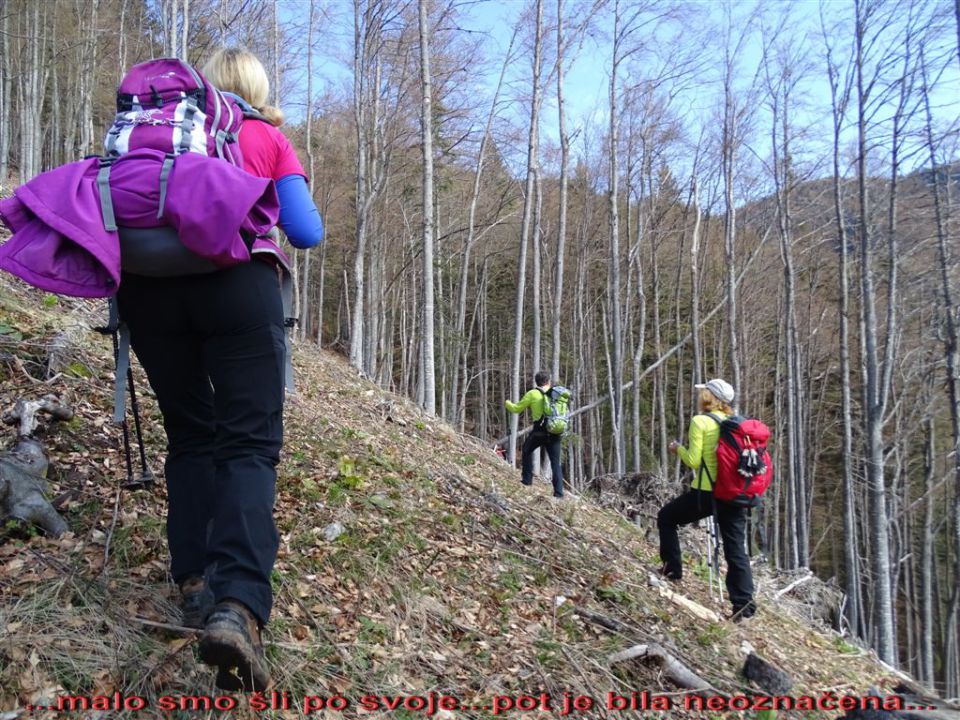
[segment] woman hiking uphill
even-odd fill
[[[720,421],[734,415],[733,405],[735,394],[734,388],[723,379],[714,379],[704,384],[695,386],[699,391],[700,414],[692,417],[688,432],[689,448],[673,440],[668,449],[678,456],[686,466],[694,470],[695,475],[690,490],[666,504],[660,511],[657,518],[660,542],[661,572],[665,578],[676,581],[682,579],[682,559],[677,527],[695,522],[711,515],[715,510],[727,565],[726,585],[733,608],[733,618],[735,622],[754,615],[756,608],[753,598],[752,572],[745,546],[747,517],[748,509],[717,500],[712,494],[713,478],[717,478],[717,447],[720,437]]]
[[[181,590],[185,625],[204,629],[199,648],[203,662],[219,667],[216,684],[226,690],[265,690],[270,678],[259,633],[269,619],[272,603],[270,579],[279,543],[273,516],[277,464],[281,447],[285,370],[285,329],[277,267],[269,254],[257,254],[253,260],[209,273],[158,278],[124,274],[118,297],[120,312],[130,329],[132,345],[157,396],[169,444],[165,470],[168,495],[167,532],[171,555],[171,574]],[[246,51],[220,50],[203,71],[215,85],[244,99],[251,110],[243,124],[239,141],[247,172],[276,180],[281,204],[279,223],[295,247],[310,248],[322,239],[322,225],[305,183],[305,174],[288,141],[275,126],[282,122],[281,111],[264,106],[268,95],[267,75],[257,58]]]

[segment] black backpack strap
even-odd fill
[[[540,392],[543,397],[545,404],[543,412],[541,415],[541,417],[533,422],[533,426],[535,430],[542,429],[546,419],[547,413],[547,408],[546,404],[550,402],[546,392],[544,392],[539,386],[535,388]]]
[[[701,454],[701,461],[697,473],[697,490],[703,490],[702,485],[702,474],[705,472],[710,483],[712,492],[714,485],[714,481]],[[705,416],[710,417],[722,427],[722,421],[717,416],[712,413],[706,413]]]

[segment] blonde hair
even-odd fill
[[[731,415],[735,414],[734,408],[730,405],[717,398],[710,390],[703,388],[699,390],[699,400],[701,408],[704,412],[720,411],[727,415]]]
[[[285,117],[280,109],[267,104],[270,88],[267,74],[261,62],[252,52],[239,48],[221,48],[210,59],[203,68],[203,74],[220,90],[233,93],[240,96],[267,119],[274,126],[281,126]]]

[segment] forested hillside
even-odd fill
[[[666,448],[685,433],[693,407],[693,384],[722,376],[737,388],[739,409],[766,420],[775,435],[776,482],[755,531],[770,562],[777,569],[810,568],[843,587],[846,628],[885,659],[950,697],[960,696],[960,386],[957,232],[960,5],[944,0],[888,0],[779,4],[536,0],[468,5],[442,0],[92,0],[88,2],[4,0],[0,4],[0,172],[3,194],[46,169],[102,150],[102,138],[113,117],[116,83],[131,63],[172,54],[200,65],[221,44],[244,44],[263,58],[328,229],[323,247],[296,257],[298,341],[339,352],[365,377],[489,445],[512,432],[502,400],[521,396],[541,367],[574,390],[576,415],[568,446],[568,479],[577,490],[599,476],[651,472],[676,491],[687,481]]]
[[[757,717],[758,712],[711,712],[696,703],[759,696],[805,709],[804,718],[834,718],[864,701],[921,711],[928,720],[957,720],[960,709],[906,695],[900,677],[829,627],[834,589],[810,580],[805,573],[756,568],[759,614],[742,624],[728,622],[701,545],[703,529],[683,531],[692,572],[668,589],[650,584],[657,551],[651,532],[658,499],[670,494],[654,480],[649,494],[623,498],[641,512],[635,523],[598,503],[616,494],[589,491],[556,504],[546,492],[548,483],[522,488],[515,472],[482,443],[356,374],[342,356],[305,344],[294,354],[298,391],[285,408],[285,453],[279,469],[275,514],[282,544],[272,578],[276,603],[265,635],[275,694],[227,694],[213,689],[213,672],[195,660],[198,634],[179,625],[178,590],[169,582],[163,482],[132,489],[126,485],[121,429],[107,422],[112,396],[112,343],[87,329],[102,322],[103,302],[58,299],[0,276],[0,400],[5,408],[16,399],[54,391],[75,413],[66,423],[42,420],[39,435],[50,455],[50,497],[71,531],[60,538],[44,537],[27,524],[4,523],[0,536],[0,708],[4,719],[90,717],[99,709],[110,717],[193,718],[200,716],[250,718],[358,717],[425,718],[415,698],[448,698],[457,702],[431,715],[445,720],[489,718],[495,702],[499,716],[519,719],[554,716],[577,697],[580,717],[635,717],[633,709],[670,707],[670,718]],[[161,469],[164,439],[155,398],[137,371],[148,468]],[[750,652],[774,666],[745,676],[741,671]],[[415,704],[386,712],[398,700]],[[142,473],[134,452],[134,478]],[[865,697],[872,687],[882,699]]]

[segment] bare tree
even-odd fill
[[[535,0],[535,31],[532,66],[532,92],[527,152],[527,168],[517,273],[515,319],[510,393],[512,397],[519,397],[521,391],[520,372],[523,349],[523,328],[527,249],[532,235],[537,236],[538,228],[531,229],[533,211],[536,200],[535,182],[539,169],[539,128],[540,108],[542,100],[541,75],[543,25],[543,0]],[[516,459],[516,436],[518,424],[518,415],[510,414],[510,439],[507,458],[513,463]]]
[[[477,232],[477,209],[481,194],[481,183],[489,146],[492,140],[492,130],[500,99],[505,74],[513,58],[513,48],[520,26],[519,22],[515,26],[503,61],[484,127],[478,150],[468,211],[466,237],[464,244],[459,283],[455,332],[457,338],[455,368],[451,385],[451,404],[454,408],[455,419],[462,429],[465,417],[465,405],[467,362],[469,346],[469,337],[465,335],[467,307],[467,297],[470,274],[471,255],[475,244],[485,231]]]
[[[557,50],[556,64],[558,125],[561,155],[560,160],[558,212],[557,246],[555,263],[554,302],[552,317],[552,344],[551,377],[557,380],[560,376],[561,332],[561,317],[563,302],[564,257],[566,248],[568,191],[568,174],[570,154],[570,137],[567,130],[564,89],[566,42],[564,32],[564,0],[557,0],[557,24],[556,28]]]
[[[789,568],[808,567],[807,497],[804,464],[806,449],[801,432],[801,414],[799,398],[801,385],[797,323],[795,276],[793,253],[793,223],[791,203],[794,180],[791,143],[794,131],[790,124],[790,104],[798,79],[797,69],[801,64],[795,50],[781,40],[782,27],[764,32],[771,44],[767,49],[767,55],[777,55],[776,60],[768,56],[764,64],[771,115],[771,141],[777,222],[783,273],[784,358],[786,365],[786,429],[788,453],[786,487],[793,495],[794,512],[787,515],[794,528],[790,533]],[[770,70],[774,62],[779,63],[774,75]],[[789,17],[785,15],[782,20],[788,23]]]
[[[429,39],[430,33],[426,0],[418,0],[419,35],[420,41],[420,69],[422,89],[421,120],[421,135],[423,166],[422,201],[423,205],[422,230],[423,248],[423,297],[421,306],[422,318],[422,348],[421,352],[424,394],[423,408],[430,416],[436,413],[434,338],[433,204],[433,166],[431,98],[430,52]]]
[[[843,530],[846,603],[845,610],[851,632],[856,635],[862,632],[861,626],[859,554],[857,546],[856,519],[858,515],[854,487],[853,446],[853,417],[851,391],[850,337],[849,244],[842,192],[840,156],[841,134],[852,85],[853,64],[849,62],[842,67],[835,62],[830,32],[824,28],[824,41],[826,46],[828,79],[831,91],[833,203],[839,254],[839,283],[838,304],[842,442],[842,479],[844,503]]]
[[[949,250],[952,244],[944,218],[944,191],[941,167],[937,159],[934,137],[927,64],[921,54],[921,68],[923,75],[923,99],[925,114],[925,132],[934,192],[934,210],[938,271],[940,278],[940,322],[948,392],[951,429],[954,490],[952,517],[954,536],[954,562],[953,587],[948,604],[943,646],[945,692],[948,697],[953,697],[960,693],[960,643],[957,636],[960,623],[960,331],[957,326],[958,310],[951,280],[951,269],[955,266]]]
[[[11,128],[12,82],[11,84],[12,68],[9,39],[10,29],[10,0],[5,0],[0,7],[0,49],[0,184],[5,184],[9,170],[9,163]]]

